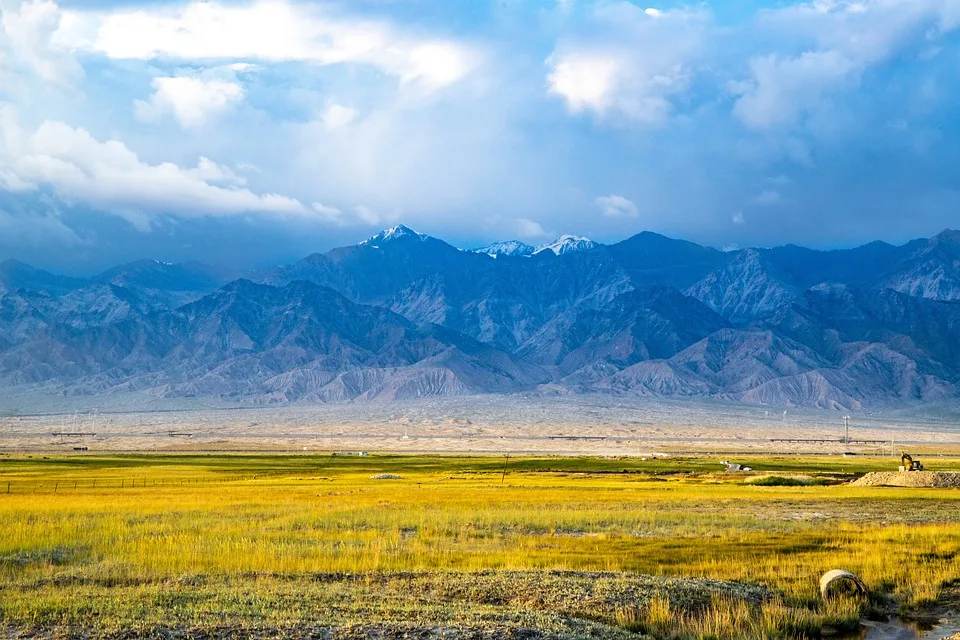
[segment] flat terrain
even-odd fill
[[[896,458],[746,457],[739,460],[756,470],[747,474],[722,472],[718,457],[622,458],[367,455],[88,454],[0,454],[0,627],[6,635],[109,637],[440,637],[457,638],[612,637],[699,638],[817,637],[823,629],[855,625],[861,615],[926,608],[948,596],[960,571],[960,490],[851,486],[859,474],[897,466]],[[873,590],[870,599],[839,598],[824,606],[816,586],[823,571],[843,567],[859,574]],[[931,470],[960,470],[960,459],[923,460]]]
[[[302,451],[359,450],[389,452],[502,453],[545,453],[563,455],[648,455],[663,452],[727,452],[842,453],[846,451],[899,455],[900,449],[924,453],[960,453],[960,416],[948,409],[852,416],[848,444],[841,414],[830,411],[768,409],[719,403],[679,402],[592,396],[556,397],[478,396],[409,402],[248,408],[198,406],[196,401],[146,403],[143,398],[110,397],[100,405],[89,405],[90,399],[64,399],[54,412],[32,413],[32,403],[4,401],[5,415],[0,412],[0,451],[70,451],[75,447],[86,447],[92,451]]]

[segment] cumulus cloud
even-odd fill
[[[245,90],[238,82],[196,77],[158,77],[153,80],[154,93],[147,101],[135,100],[136,116],[143,121],[154,122],[171,113],[183,127],[197,127],[203,125],[211,118],[244,99]]]
[[[120,215],[142,230],[149,229],[152,216],[162,214],[184,217],[223,216],[245,213],[262,213],[300,216],[312,214],[297,200],[277,194],[257,194],[244,186],[244,180],[229,169],[201,156],[195,167],[183,167],[169,162],[153,165],[143,161],[120,140],[101,142],[84,129],[72,127],[62,122],[46,121],[33,132],[23,131],[9,107],[0,109],[0,135],[4,144],[0,154],[0,173],[16,178],[22,186],[48,187],[65,200],[82,202]]]
[[[908,204],[936,185],[950,184],[958,128],[949,112],[956,100],[957,38],[944,36],[957,27],[960,7],[954,0],[790,0],[771,9],[730,10],[721,3],[693,3],[687,11],[614,0],[563,3],[564,9],[539,7],[538,20],[515,26],[533,13],[520,2],[496,7],[496,19],[443,21],[470,35],[432,30],[435,2],[424,3],[424,21],[388,2],[363,3],[241,0],[153,2],[55,0],[0,0],[0,91],[19,104],[24,126],[0,127],[0,195],[17,201],[36,199],[31,189],[65,205],[63,218],[86,238],[108,228],[156,245],[161,234],[139,235],[119,220],[96,217],[99,209],[112,211],[145,228],[167,229],[160,216],[180,216],[168,228],[219,229],[226,235],[253,228],[292,229],[279,216],[304,216],[327,224],[323,242],[348,241],[360,226],[405,222],[463,239],[477,233],[535,239],[561,232],[588,233],[608,241],[638,230],[638,223],[710,244],[860,241],[874,211],[916,210]],[[895,240],[936,230],[933,221],[908,232],[904,221],[884,239]],[[642,217],[618,196],[643,193]],[[132,116],[172,126],[126,129]],[[185,223],[181,218],[240,215],[244,223],[206,219]],[[935,223],[945,227],[956,213],[944,205]],[[25,224],[14,207],[1,228]],[[442,15],[468,11],[459,6],[442,8]],[[179,122],[189,135],[168,135]],[[779,215],[757,216],[765,205]]]
[[[919,44],[924,49],[930,42],[960,26],[960,7],[951,0],[812,0],[761,12],[761,24],[787,35],[805,37],[815,43],[817,49],[836,51],[852,59],[868,63],[878,62],[907,47]]]
[[[750,79],[730,85],[733,93],[740,95],[734,106],[734,115],[748,127],[757,130],[769,130],[796,125],[803,115],[814,111],[826,104],[831,93],[855,87],[860,76],[866,69],[888,61],[895,55],[912,46],[918,49],[927,49],[931,41],[960,26],[960,9],[956,3],[937,0],[815,0],[761,12],[761,25],[805,50],[798,54],[773,53],[754,57],[749,61]]]
[[[618,60],[599,53],[588,53],[572,51],[547,60],[552,69],[548,77],[550,91],[564,98],[571,111],[579,112],[589,109],[602,114],[611,106],[617,86]]]
[[[748,127],[756,129],[766,129],[795,124],[803,113],[820,105],[828,91],[843,85],[859,70],[858,64],[835,51],[814,51],[805,53],[797,57],[784,57],[773,55],[755,58],[750,61],[752,80],[742,85],[736,92],[741,94],[734,107],[734,114]]]
[[[705,17],[699,13],[680,10],[674,11],[642,10],[626,2],[599,6],[593,14],[594,33],[565,38],[547,60],[547,83],[549,93],[561,97],[573,113],[589,112],[601,118],[612,117],[649,124],[661,124],[672,112],[671,97],[687,88],[690,75],[688,65],[699,53],[704,35]]]
[[[737,225],[743,225],[746,221],[745,217],[742,212],[735,212],[731,218],[732,222]]]
[[[45,81],[61,87],[72,87],[83,78],[83,70],[74,58],[71,48],[57,39],[61,29],[62,15],[58,6],[53,0],[3,0],[0,5],[0,58],[5,58],[8,66],[21,67]],[[2,55],[4,43],[9,55]]]
[[[636,217],[638,213],[636,205],[628,199],[618,195],[612,194],[607,196],[600,196],[595,199],[595,203],[606,217]]]
[[[238,60],[273,62],[297,61],[323,65],[354,63],[371,65],[403,81],[436,89],[454,83],[478,64],[479,53],[469,46],[450,40],[410,35],[385,22],[334,15],[315,6],[277,0],[261,1],[239,5],[214,2],[193,2],[174,8],[151,6],[133,9],[70,11],[71,20],[85,26],[71,31],[72,45],[79,49],[98,52],[112,59],[209,61]]]

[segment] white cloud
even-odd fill
[[[142,230],[149,229],[152,217],[159,214],[185,217],[224,216],[245,213],[262,213],[299,216],[314,216],[301,203],[294,199],[276,194],[256,194],[244,186],[244,180],[226,167],[201,157],[194,168],[186,168],[167,162],[155,165],[144,162],[119,140],[100,142],[84,129],[72,127],[62,122],[46,121],[33,133],[21,129],[11,108],[3,106],[0,110],[0,172],[34,188],[47,187],[67,201],[79,201],[120,215]]]
[[[818,50],[832,50],[866,64],[878,62],[913,44],[926,49],[930,41],[960,26],[960,8],[954,0],[813,0],[798,3],[779,9],[763,11],[760,15],[762,24],[789,35],[805,37],[815,42]]]
[[[773,55],[755,58],[750,61],[752,81],[741,86],[736,92],[741,94],[734,107],[734,114],[748,127],[760,130],[795,124],[802,114],[820,105],[828,91],[842,86],[860,70],[858,64],[835,51],[816,51],[805,53],[797,57],[784,57]]]
[[[781,195],[778,191],[772,190],[765,190],[753,198],[753,203],[762,206],[771,206],[781,202]]]
[[[591,112],[602,119],[612,117],[649,124],[661,124],[673,110],[670,98],[688,88],[690,72],[687,66],[699,53],[704,36],[705,18],[699,12],[642,10],[626,2],[600,5],[593,14],[594,34],[564,39],[547,60],[548,72],[547,76],[548,92],[564,99],[572,113]]]
[[[648,75],[629,58],[614,54],[574,51],[551,57],[548,62],[552,69],[547,78],[550,93],[563,97],[572,113],[589,111],[598,116],[614,115],[630,120],[653,125],[663,123],[672,111],[672,106],[667,96],[677,92],[686,87],[687,77],[682,67],[678,66]]]
[[[638,213],[636,205],[628,199],[618,195],[613,194],[606,196],[600,196],[595,199],[595,203],[606,217],[636,217]]]
[[[35,185],[25,181],[13,171],[7,168],[0,167],[0,189],[10,192],[20,192],[35,190]]]
[[[154,122],[171,113],[183,127],[197,127],[244,99],[245,89],[237,82],[197,77],[158,77],[153,80],[154,93],[147,101],[135,100],[135,109],[137,117],[143,121]]]
[[[332,104],[325,109],[321,116],[321,120],[328,129],[337,129],[345,126],[351,123],[358,115],[358,110],[338,104]]]
[[[407,59],[393,72],[399,75],[404,82],[418,82],[431,87],[440,87],[452,84],[461,78],[475,66],[475,53],[465,50],[461,45],[450,42],[427,42],[413,45],[405,55]]]
[[[518,218],[513,221],[514,232],[518,238],[525,239],[536,239],[546,237],[548,234],[538,222],[525,218]]]
[[[605,112],[613,101],[619,64],[617,60],[597,54],[572,52],[547,61],[553,68],[548,77],[550,92],[563,97],[566,101],[570,110],[576,113],[589,109],[599,113]]]
[[[766,130],[795,125],[803,115],[823,107],[831,93],[852,88],[866,69],[885,62],[906,49],[928,50],[931,41],[960,26],[960,4],[952,0],[815,0],[761,12],[761,25],[771,30],[786,44],[804,48],[801,54],[771,54],[754,57],[750,62],[750,80],[731,85],[733,92],[741,96],[735,104],[734,113],[749,129]]]
[[[406,82],[414,82],[429,88],[442,87],[456,82],[476,66],[479,55],[473,48],[454,41],[407,35],[389,23],[332,15],[315,6],[278,0],[262,0],[241,5],[194,1],[176,8],[152,7],[106,11],[73,11],[71,17],[86,27],[72,31],[73,45],[80,49],[96,51],[114,59],[211,61],[236,60],[271,62],[298,61],[324,65],[355,63],[371,65]]]
[[[74,58],[71,49],[58,41],[57,37],[63,18],[58,5],[52,0],[3,0],[0,4],[0,47],[5,41],[10,55],[7,64],[28,69],[45,81],[63,87],[72,87],[83,78],[83,70]]]
[[[731,217],[733,224],[740,225],[745,224],[746,220],[742,212],[735,212]]]

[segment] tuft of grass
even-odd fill
[[[828,626],[836,632],[848,632],[858,629],[864,605],[863,599],[845,599],[829,602],[821,611],[788,605],[780,598],[760,603],[754,603],[725,595],[716,595],[705,608],[686,610],[674,606],[666,596],[656,596],[644,606],[622,609],[617,613],[616,622],[629,631],[646,635],[659,640],[766,640],[770,638],[811,639],[821,638]]]

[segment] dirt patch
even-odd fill
[[[871,472],[851,484],[858,486],[886,486],[920,488],[960,488],[960,472],[914,471],[903,472],[898,471],[894,472]]]

